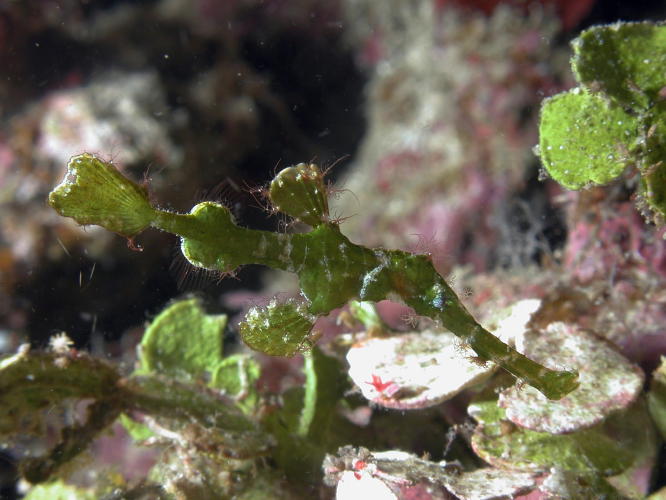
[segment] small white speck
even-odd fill
[[[58,334],[51,337],[49,341],[49,346],[51,350],[55,353],[60,354],[65,354],[69,352],[74,343],[68,336],[64,331]]]

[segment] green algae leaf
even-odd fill
[[[239,324],[239,332],[244,342],[252,349],[274,356],[292,356],[310,347],[309,339],[314,322],[311,315],[306,312],[305,308],[291,301],[280,303],[274,300],[266,307],[257,307],[250,309],[244,321]]]
[[[303,408],[299,420],[297,434],[301,436],[307,436],[316,442],[325,442],[335,407],[342,396],[347,385],[343,367],[336,359],[325,355],[317,348],[313,348],[310,352],[305,355],[304,371],[306,378]]]
[[[30,489],[24,500],[94,500],[98,498],[95,492],[82,488],[69,485],[59,480],[52,483],[36,486]]]
[[[223,334],[227,321],[226,315],[206,315],[198,299],[193,298],[176,302],[170,305],[155,318],[147,329],[140,345],[140,364],[139,373],[143,374],[153,372],[170,376],[183,380],[198,380],[204,378],[206,373],[211,373],[222,360]]]
[[[582,87],[543,102],[540,129],[541,138],[539,148],[544,166],[553,178],[568,189],[578,189],[590,184],[603,184],[614,180],[630,162],[637,166],[641,174],[641,186],[640,209],[650,209],[654,224],[663,224],[666,218],[666,106],[664,99],[666,88],[666,23],[639,22],[597,26],[584,31],[573,43],[572,68]]]
[[[257,408],[259,401],[259,396],[256,386],[261,374],[261,368],[258,362],[248,355],[244,354],[237,354],[228,357],[221,361],[214,369],[209,387],[223,390],[225,394],[235,399],[237,405],[247,414],[252,414]]]
[[[289,478],[298,481],[310,481],[321,474],[321,464],[326,452],[333,446],[337,446],[335,432],[331,425],[336,415],[335,406],[342,397],[347,386],[344,371],[337,360],[324,355],[319,349],[314,348],[306,356],[304,367],[306,382],[304,388],[295,388],[283,394],[283,404],[280,410],[270,415],[264,423],[276,438],[279,443],[274,452],[273,457]]]
[[[629,162],[627,152],[637,136],[637,121],[617,106],[610,105],[600,97],[580,89],[576,89],[545,100],[542,104],[539,129],[540,133],[539,154],[546,169],[552,178],[568,189],[579,189],[592,184],[606,184],[620,175]]]
[[[49,203],[60,215],[72,218],[81,225],[94,224],[131,239],[149,226],[157,214],[149,202],[147,189],[125,177],[110,163],[105,162],[90,154],[82,154],[71,159],[67,167],[67,172],[62,182],[49,194]]]
[[[260,366],[246,355],[236,355],[226,358],[222,358],[223,342],[223,332],[227,322],[226,315],[209,315],[205,313],[198,299],[194,298],[173,303],[158,315],[146,330],[140,346],[140,365],[135,375],[155,374],[168,376],[183,382],[209,381],[208,386],[214,389],[220,389],[231,398],[226,404],[235,405],[247,413],[252,413],[256,407],[259,398],[254,385],[260,374]],[[141,441],[154,434],[149,428],[125,415],[120,420],[133,439]],[[192,387],[191,392],[195,393],[203,389]]]
[[[127,432],[134,441],[141,442],[146,440],[155,436],[155,434],[151,431],[149,427],[142,423],[134,420],[124,413],[120,415],[119,420],[122,425]]]
[[[305,481],[311,481],[318,476],[322,459],[326,450],[318,443],[297,434],[304,405],[305,393],[302,387],[288,389],[282,396],[282,405],[279,410],[269,414],[263,422],[264,426],[277,440],[277,445],[273,451],[272,456],[279,468],[284,471],[288,479],[300,482]]]
[[[578,81],[591,90],[601,90],[620,104],[634,110],[644,109],[658,100],[660,91],[666,86],[666,25],[647,22],[638,23],[618,23],[610,25],[593,27],[585,31],[573,42],[574,56],[572,60],[572,66]]]
[[[382,320],[378,313],[374,303],[366,301],[359,301],[353,300],[349,302],[349,311],[353,318],[354,318],[362,324],[366,330],[371,330],[377,332],[386,332],[391,330]]]
[[[610,476],[622,473],[644,455],[655,439],[655,433],[648,417],[644,401],[640,400],[629,409],[615,413],[605,421],[591,428],[568,434],[553,434],[532,431],[515,426],[506,419],[504,410],[498,407],[497,402],[493,399],[474,402],[468,408],[469,414],[479,422],[472,438],[472,447],[479,456],[493,466],[511,470],[534,471],[545,471],[553,467],[587,476],[591,475]]]

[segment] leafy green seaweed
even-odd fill
[[[638,23],[619,23],[589,28],[573,41],[574,55],[571,62],[573,71],[580,87],[545,100],[542,104],[538,153],[547,171],[555,180],[568,189],[578,189],[596,184],[607,184],[621,175],[627,166],[633,166],[641,176],[641,194],[652,213],[654,222],[663,223],[666,215],[666,70],[666,24],[642,22]]]
[[[70,359],[68,365],[61,366],[62,356],[45,353],[24,354],[22,359],[0,370],[0,380],[12,383],[12,390],[0,393],[2,406],[3,436],[13,436],[30,423],[29,432],[39,435],[44,412],[67,399],[94,401],[88,406],[86,420],[63,428],[59,443],[44,456],[23,460],[20,471],[28,480],[35,483],[47,480],[64,464],[80,453],[123,412],[128,413],[138,411],[159,421],[164,427],[177,431],[187,427],[196,429],[200,439],[205,439],[207,447],[221,449],[226,455],[242,457],[262,454],[272,445],[272,439],[262,431],[231,402],[210,391],[160,377],[136,376],[122,379],[112,367],[104,368],[99,362],[91,363],[88,357]]]
[[[666,83],[666,75],[664,69],[666,65],[666,26],[649,22],[640,22],[630,23],[621,22],[605,26],[596,26],[584,31],[573,42],[574,55],[571,62],[574,73],[578,81],[587,88],[593,89],[597,88],[620,105],[631,109],[648,108],[660,98],[660,92]]]
[[[567,189],[579,189],[592,184],[604,185],[610,182],[623,172],[630,161],[626,153],[636,137],[638,126],[636,119],[619,107],[611,106],[602,98],[583,89],[577,88],[569,92],[556,95],[544,102],[540,121],[541,141],[539,147],[540,155],[551,176]]]
[[[495,398],[481,398],[468,407],[469,412],[479,423],[472,437],[472,446],[479,456],[494,466],[512,471],[555,472],[563,475],[559,480],[568,483],[565,487],[583,491],[573,498],[586,498],[604,493],[606,498],[625,498],[603,478],[622,473],[638,462],[648,450],[655,448],[658,440],[644,401],[640,400],[628,409],[615,413],[603,422],[593,427],[568,434],[554,434],[533,431],[510,424]]]
[[[148,373],[155,372],[187,380],[196,380],[202,378],[210,370],[223,361],[222,352],[223,331],[227,322],[226,315],[205,315],[197,299],[189,299],[176,302],[159,314],[151,323],[145,332],[140,345],[141,352],[139,373]]]
[[[305,381],[304,387],[293,388],[285,393],[283,407],[267,418],[264,424],[279,441],[272,456],[291,480],[302,481],[309,481],[321,475],[321,464],[326,452],[330,452],[334,446],[340,445],[335,440],[335,432],[331,432],[331,427],[335,417],[335,408],[347,388],[346,378],[343,370],[338,361],[323,354],[318,348],[314,347],[305,357],[304,367]]]

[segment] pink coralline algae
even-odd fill
[[[568,236],[564,259],[564,264],[571,273],[572,277],[582,284],[587,284],[596,279],[607,277],[618,281],[628,274],[639,273],[644,276],[653,275],[666,279],[666,241],[661,237],[665,230],[649,230],[647,225],[636,210],[633,203],[625,202],[612,207],[601,205],[596,210],[588,212],[574,221]]]
[[[615,200],[611,197],[601,197],[598,188],[587,192],[573,193],[567,197],[574,202],[567,207],[570,230],[563,258],[564,276],[570,276],[571,283],[583,289],[590,306],[578,316],[578,321],[590,327],[619,346],[628,358],[640,364],[647,370],[655,369],[661,353],[665,353],[666,345],[663,341],[666,321],[666,295],[663,291],[666,278],[666,241],[663,237],[665,230],[651,227],[643,220],[631,201]]]
[[[453,264],[472,264],[476,271],[488,269],[497,258],[496,251],[504,223],[501,208],[512,194],[521,188],[532,157],[530,149],[536,140],[535,113],[521,114],[525,110],[534,110],[541,95],[556,91],[562,71],[548,41],[557,31],[558,21],[541,10],[524,17],[506,6],[498,6],[489,18],[479,12],[460,10],[451,6],[436,11],[432,4],[425,2],[408,7],[400,2],[365,3],[348,1],[343,5],[351,23],[346,35],[365,53],[376,53],[367,109],[369,127],[354,169],[344,185],[357,197],[343,193],[333,211],[349,216],[362,207],[363,213],[351,218],[346,225],[351,237],[366,244],[413,250],[419,248],[431,254],[438,270],[448,274]]]

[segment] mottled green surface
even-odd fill
[[[303,409],[299,418],[297,434],[304,437],[308,436],[315,442],[323,443],[329,434],[328,429],[334,413],[336,406],[348,384],[345,375],[344,370],[339,361],[324,355],[319,349],[314,348],[306,356],[303,370],[305,374],[305,390],[303,404]]]
[[[547,476],[540,485],[539,490],[543,493],[543,498],[554,499],[589,500],[589,499],[610,500],[626,500],[629,498],[641,498],[641,496],[628,497],[611,485],[606,478],[594,473],[584,473],[554,468]]]
[[[605,26],[595,26],[583,32],[573,43],[574,53],[572,60],[572,67],[579,82],[589,88],[601,90],[621,105],[632,109],[645,108],[657,100],[660,91],[666,84],[666,25],[647,22],[638,23],[617,23]]]
[[[292,388],[283,395],[283,404],[280,410],[268,416],[264,423],[279,442],[273,452],[273,457],[291,480],[302,482],[314,482],[321,474],[321,464],[326,452],[331,452],[339,443],[335,443],[336,436],[330,426],[336,418],[335,408],[348,386],[344,371],[338,361],[325,355],[315,347],[307,354],[303,370],[306,380],[304,388]]]
[[[570,91],[544,100],[541,113],[539,154],[546,170],[558,182],[568,189],[578,189],[595,184],[605,184],[620,176],[627,166],[631,166],[641,174],[639,205],[650,209],[653,222],[663,225],[666,219],[666,94],[666,24],[643,22],[595,26],[585,31],[573,42],[574,56],[571,61],[575,77],[581,86]]]
[[[253,411],[258,401],[258,396],[255,385],[260,375],[260,365],[248,355],[240,354],[223,357],[223,337],[227,319],[225,315],[210,315],[205,313],[198,299],[193,298],[175,302],[169,306],[154,319],[146,330],[140,346],[140,350],[138,375],[152,373],[170,377],[182,382],[204,382],[211,388],[217,389],[235,400],[238,406],[249,412]]]
[[[503,409],[499,408],[495,399],[473,402],[467,410],[479,423],[472,438],[472,446],[477,454],[492,465],[512,470],[545,471],[552,467],[585,475],[609,476],[618,474],[631,466],[638,457],[642,456],[644,448],[654,441],[656,437],[642,400],[626,411],[616,413],[602,423],[591,428],[568,434],[553,434],[531,431],[514,425],[507,420]]]
[[[323,174],[315,164],[299,164],[291,168],[284,169],[271,181],[269,195],[275,210],[280,211],[310,226],[315,226],[327,220],[328,214],[328,202]]]
[[[140,373],[148,373],[155,372],[174,377],[182,381],[200,379],[222,361],[223,333],[227,320],[226,315],[206,315],[197,299],[189,299],[174,303],[161,312],[151,323],[145,332],[140,345]]]
[[[124,413],[119,416],[119,421],[130,436],[134,441],[141,442],[149,438],[155,437],[155,435],[146,425],[136,421],[132,419]]]
[[[144,439],[152,434],[166,445],[165,451],[151,471],[151,477],[171,494],[185,498],[226,498],[254,483],[256,472],[252,467],[255,458],[269,453],[275,442],[274,438],[260,427],[257,417],[261,401],[255,384],[261,375],[260,364],[248,355],[241,353],[226,357],[222,355],[223,333],[227,318],[222,315],[207,315],[197,299],[189,299],[173,303],[155,318],[145,333],[140,352],[140,370],[123,383],[128,415],[148,415],[147,425],[124,417],[123,423],[135,439]],[[181,466],[183,459],[188,461],[188,467]]]
[[[390,329],[383,321],[379,315],[374,304],[370,302],[356,301],[352,300],[349,304],[349,310],[352,317],[361,323],[366,330],[382,331],[386,332],[390,330]]]
[[[253,349],[274,356],[291,356],[311,347],[307,340],[314,324],[312,316],[307,313],[302,306],[292,302],[280,303],[273,301],[267,306],[262,308],[256,307],[251,309],[244,320],[239,326],[239,332],[244,342]]]
[[[224,358],[213,370],[210,387],[222,390],[225,394],[234,399],[237,405],[245,412],[249,414],[253,414],[257,408],[259,401],[259,396],[256,388],[256,384],[261,374],[261,369],[259,363],[248,354],[236,354]]]
[[[222,392],[227,398],[223,404],[230,407],[236,407],[245,413],[252,414],[256,409],[259,399],[255,385],[260,375],[260,365],[244,353],[223,358],[223,332],[227,322],[226,315],[210,315],[205,313],[198,299],[192,298],[176,302],[170,305],[155,318],[146,330],[140,346],[139,367],[135,375],[157,374],[168,392],[172,391],[171,381],[201,383]],[[135,439],[144,439],[152,433],[141,424],[124,417],[123,424]],[[182,386],[182,396],[201,397],[205,390],[188,392],[187,387]],[[232,415],[236,415],[236,409],[226,408],[223,411],[230,411]],[[170,393],[167,398],[171,398],[177,395]],[[191,410],[197,405],[192,402]],[[154,387],[149,384],[145,387]],[[188,418],[194,418],[191,414]]]
[[[155,216],[155,212],[148,200],[147,189],[125,177],[111,164],[89,154],[83,154],[72,158],[68,165],[67,173],[61,184],[49,194],[49,204],[62,215],[72,218],[82,225],[92,224],[99,225],[128,238],[133,237],[148,227]]]
[[[620,175],[630,161],[628,151],[636,137],[638,125],[636,119],[623,111],[620,107],[610,106],[603,98],[581,89],[575,89],[570,92],[559,94],[543,102],[540,120],[540,134],[539,154],[550,176],[559,183],[569,189],[578,189],[595,184],[606,184]]]

